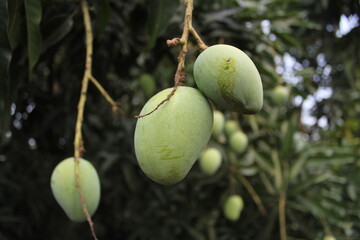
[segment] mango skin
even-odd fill
[[[202,172],[209,176],[215,174],[221,165],[222,161],[222,157],[221,153],[218,149],[214,148],[206,148],[201,154],[199,161],[200,168]]]
[[[239,130],[232,134],[229,140],[230,147],[233,151],[237,153],[241,153],[245,151],[245,150],[248,145],[248,139],[247,135],[243,132]]]
[[[210,105],[206,98],[197,90],[191,87],[179,86],[172,97],[151,114],[145,117],[138,119],[135,130],[134,139],[135,154],[140,167],[149,178],[158,183],[165,185],[171,185],[179,182],[187,175],[196,160],[208,142],[212,133],[213,119],[213,113]],[[173,90],[169,88],[160,92],[154,96],[146,103],[141,112],[140,116],[151,111]]]
[[[225,123],[224,130],[228,138],[230,138],[232,134],[239,130],[239,126],[237,121],[235,120],[227,120]]]
[[[255,65],[249,57],[244,52],[237,48],[229,45],[220,44],[209,47],[198,56],[194,65],[194,78],[199,89],[218,107],[232,111],[238,112],[244,114],[253,114],[258,112],[261,110],[263,103],[263,89],[261,79],[258,71]]]
[[[224,130],[225,118],[222,112],[215,110],[213,113],[214,122],[213,124],[212,131],[212,135],[215,136],[215,137],[220,135],[223,131]]]
[[[240,195],[234,194],[235,195],[230,195],[226,200],[224,206],[223,211],[226,218],[231,221],[237,221],[239,218],[244,206],[244,203],[242,198]]]
[[[271,97],[273,102],[278,105],[282,104],[287,101],[288,98],[290,93],[288,88],[284,86],[280,85],[277,85],[271,92]]]
[[[81,201],[75,185],[74,169],[75,165],[74,158],[70,157],[60,162],[53,171],[51,177],[51,186],[52,192],[56,200],[69,218],[73,221],[78,222],[86,221],[86,215],[83,213]],[[100,181],[97,173],[93,165],[89,161],[80,158],[79,165],[80,186],[84,197],[89,214],[93,215],[98,207],[100,200]]]

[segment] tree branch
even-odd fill
[[[287,240],[286,225],[286,208],[285,210],[286,204],[286,194],[285,192],[281,192],[279,198],[279,217],[280,235],[280,239],[283,240]]]
[[[115,113],[123,114],[124,112],[118,107],[118,103],[113,100],[107,92],[102,86],[96,79],[93,75],[90,75],[90,79],[91,81],[103,96],[108,103],[112,106],[112,111]]]
[[[181,38],[174,38],[166,42],[169,47],[174,46],[181,44],[181,48],[180,52],[178,56],[178,64],[176,72],[174,78],[174,86],[170,94],[168,94],[166,98],[157,105],[153,110],[148,113],[141,115],[135,116],[135,118],[141,118],[149,115],[156,111],[156,110],[173,96],[178,87],[182,85],[185,81],[186,77],[185,68],[185,59],[188,49],[188,43],[189,33],[191,33],[195,38],[199,46],[203,50],[207,48],[207,47],[201,39],[200,37],[192,26],[193,1],[194,0],[185,0],[185,12],[183,26],[183,32]]]
[[[86,40],[86,48],[85,69],[84,74],[82,80],[82,84],[80,98],[78,104],[78,110],[75,130],[74,147],[75,171],[75,185],[81,201],[83,209],[82,209],[87,219],[93,238],[97,240],[92,220],[87,208],[86,203],[86,199],[82,193],[80,181],[79,168],[79,161],[84,151],[82,135],[81,131],[82,127],[83,118],[89,79],[91,78],[92,59],[93,49],[93,39],[89,9],[86,0],[81,0],[81,6],[85,28]]]
[[[200,49],[203,50],[207,49],[208,47],[202,40],[196,31],[194,27],[190,26],[189,30],[190,32],[194,37]]]
[[[228,168],[231,173],[236,177],[247,190],[255,203],[257,206],[262,215],[266,216],[267,214],[267,212],[261,200],[261,199],[253,187],[250,183],[235,167],[231,166],[228,167]]]

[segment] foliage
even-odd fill
[[[197,162],[183,182],[168,188],[150,181],[140,170],[134,156],[133,135],[137,115],[149,97],[141,88],[140,79],[144,73],[154,76],[157,92],[172,85],[177,62],[178,47],[168,48],[164,41],[181,35],[182,29],[183,4],[177,0],[140,0],[127,1],[105,0],[91,2],[94,36],[93,74],[119,103],[125,114],[119,116],[111,113],[111,108],[94,87],[90,86],[85,111],[83,130],[86,151],[84,157],[92,162],[99,172],[102,190],[100,206],[94,217],[95,229],[100,239],[279,239],[278,207],[280,195],[286,195],[287,236],[299,239],[320,239],[326,234],[332,234],[339,239],[360,239],[359,163],[360,125],[358,120],[360,116],[359,25],[344,36],[336,37],[341,16],[360,15],[359,1],[273,0],[260,1],[244,0],[195,0],[193,25],[208,45],[225,42],[241,49],[252,58],[261,74],[265,93],[263,110],[252,117],[223,111],[226,119],[237,120],[249,139],[249,145],[244,153],[236,154],[229,148],[227,136],[222,135],[212,138],[208,145],[220,150],[223,156],[223,163],[216,175],[208,176],[201,172]],[[61,160],[73,155],[73,144],[77,105],[85,59],[84,29],[79,3],[75,1],[8,0],[0,2],[0,131],[2,138],[0,157],[0,239],[90,239],[87,224],[71,223],[51,196],[50,177],[52,170]],[[221,212],[225,200],[230,194],[240,194],[244,200],[244,208],[239,221],[229,222]],[[280,84],[291,88],[290,100],[280,105],[275,105],[270,98],[271,89]],[[193,86],[192,65],[199,53],[196,43],[191,42],[187,56],[187,86]],[[245,177],[259,196],[267,211],[267,215],[262,215],[240,176]],[[304,124],[306,99],[315,103],[312,109],[313,124]],[[331,98],[322,98],[317,90],[326,88],[332,91]]]

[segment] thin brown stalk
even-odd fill
[[[229,170],[241,183],[246,189],[250,195],[257,206],[261,214],[265,216],[266,214],[267,216],[267,212],[263,203],[261,199],[249,181],[238,171],[233,166],[229,166]]]
[[[87,208],[86,204],[86,200],[82,192],[80,181],[79,166],[80,157],[81,157],[84,150],[83,143],[82,134],[81,132],[85,105],[89,79],[91,78],[92,59],[93,49],[93,39],[89,9],[86,0],[80,0],[81,6],[85,28],[86,42],[86,50],[85,69],[83,77],[80,98],[78,104],[78,110],[75,130],[74,147],[75,171],[75,185],[81,201],[83,209],[84,214],[86,215],[87,221],[89,225],[91,233],[94,239],[97,240],[97,237],[95,233],[94,226],[93,222]]]
[[[195,30],[192,26],[193,1],[194,0],[185,0],[185,13],[183,25],[183,32],[181,38],[175,38],[171,39],[166,42],[169,47],[174,46],[181,44],[181,48],[180,52],[178,56],[178,64],[174,79],[174,86],[170,94],[168,94],[166,98],[162,101],[151,111],[143,115],[134,116],[137,118],[141,118],[149,115],[156,111],[162,105],[166,102],[170,100],[170,99],[175,93],[178,87],[182,85],[185,81],[186,77],[185,70],[185,59],[188,49],[188,44],[189,32],[193,35],[197,42],[199,46],[204,51],[207,47]]]
[[[286,193],[282,192],[279,197],[279,217],[280,235],[280,239],[283,240],[287,240],[286,225],[286,209],[285,211],[286,203]]]
[[[91,81],[103,96],[108,103],[112,106],[112,110],[114,113],[118,113],[123,114],[123,111],[118,107],[118,103],[113,100],[107,92],[102,86],[96,79],[93,75],[90,75],[90,79]]]
[[[200,49],[203,50],[207,49],[208,47],[203,41],[199,35],[196,31],[194,27],[190,26],[189,30],[190,32],[194,37]]]

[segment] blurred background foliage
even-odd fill
[[[218,172],[212,176],[204,175],[196,162],[186,179],[174,186],[165,187],[151,181],[139,170],[134,153],[133,134],[137,115],[149,97],[159,91],[172,86],[179,47],[167,48],[165,40],[181,36],[184,6],[179,0],[140,0],[126,1],[105,0],[90,2],[94,38],[93,74],[118,102],[126,114],[120,115],[112,114],[111,108],[91,84],[86,105],[83,132],[86,151],[84,157],[95,165],[100,175],[102,190],[100,206],[93,218],[99,239],[259,239],[279,239],[278,206],[280,196],[285,196],[288,239],[321,239],[327,234],[340,239],[360,239],[360,149],[360,28],[359,24],[360,2],[354,0],[195,0],[193,25],[208,45],[224,43],[233,45],[243,50],[253,59],[261,74],[264,88],[264,105],[261,112],[250,117],[223,111],[226,120],[237,120],[249,139],[249,144],[245,152],[236,155],[229,147],[227,136],[223,133],[213,137],[208,144],[222,151],[223,162]],[[84,65],[85,47],[83,22],[79,2],[66,0],[2,0],[0,4],[0,127],[1,139],[0,162],[0,239],[91,239],[87,223],[71,223],[57,204],[51,193],[49,180],[52,170],[59,161],[73,154],[73,143],[76,114]],[[222,207],[225,198],[235,192],[243,197],[245,206],[239,221],[231,222],[223,216]],[[187,86],[195,86],[192,74],[192,65],[200,51],[192,40],[187,55]],[[272,100],[272,89],[283,84],[291,93],[283,103]],[[244,179],[256,190],[266,210],[266,215],[262,214],[244,184]]]

